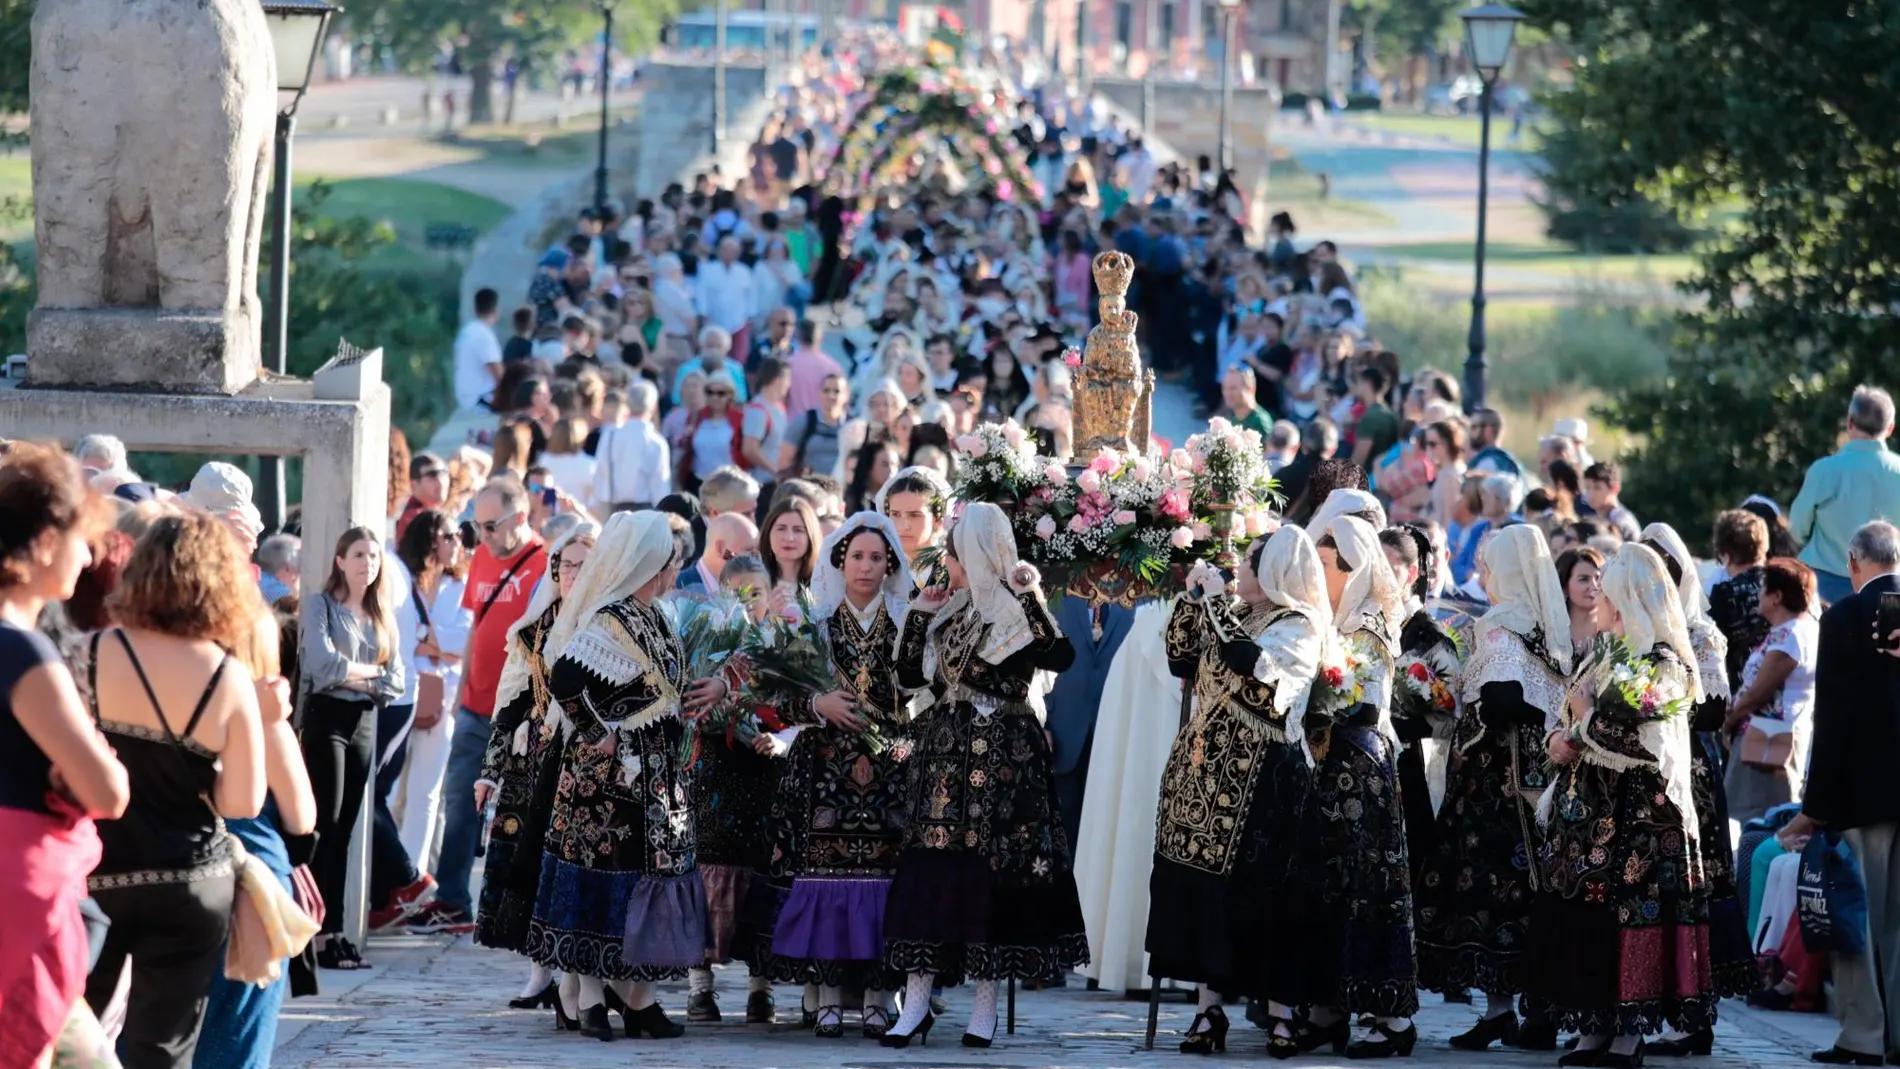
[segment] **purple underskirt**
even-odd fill
[[[772,947],[774,955],[793,959],[823,961],[874,961],[882,958],[885,904],[892,881],[888,878],[822,878],[797,877],[779,916]]]
[[[634,965],[693,967],[705,963],[709,932],[707,897],[701,874],[697,870],[678,877],[644,877],[632,888],[627,906],[623,952],[623,960]]]

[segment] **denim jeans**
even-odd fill
[[[1830,605],[1852,595],[1855,591],[1850,577],[1815,569],[1816,593],[1824,603]]]
[[[473,904],[470,883],[475,854],[481,835],[482,813],[475,807],[473,788],[480,776],[492,725],[490,718],[464,708],[458,709],[444,784],[445,827],[437,878],[438,882],[437,901],[472,916]]]

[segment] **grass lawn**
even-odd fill
[[[1368,203],[1334,197],[1321,198],[1319,180],[1296,159],[1282,153],[1270,161],[1267,179],[1267,203],[1272,211],[1290,210],[1300,221],[1303,228],[1317,232],[1330,226],[1340,228],[1391,226],[1395,221],[1386,212]]]
[[[443,255],[426,247],[426,229],[433,224],[454,224],[471,226],[484,233],[504,220],[513,210],[499,201],[440,183],[402,178],[353,178],[326,182],[328,194],[321,206],[320,215],[338,219],[361,217],[388,224],[396,232],[398,243],[392,254],[405,258]],[[298,178],[299,196],[320,178],[314,176]]]
[[[1352,112],[1342,118],[1345,124],[1402,136],[1441,141],[1455,146],[1475,149],[1479,147],[1481,135],[1481,119],[1476,115],[1433,115],[1397,112]],[[1509,149],[1530,152],[1537,151],[1539,139],[1535,127],[1527,123],[1516,144],[1508,143],[1512,120],[1500,115],[1493,115],[1492,149]]]
[[[1579,275],[1618,279],[1650,278],[1669,283],[1686,276],[1694,267],[1694,257],[1688,254],[1642,255],[1589,255],[1552,242],[1487,242],[1487,266],[1507,266],[1512,270],[1554,275]],[[1368,247],[1367,251],[1386,258],[1452,265],[1469,265],[1474,255],[1471,241],[1406,243]]]

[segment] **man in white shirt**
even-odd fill
[[[458,410],[470,410],[489,401],[502,372],[502,348],[494,329],[499,313],[499,296],[493,288],[484,288],[477,291],[474,300],[475,317],[461,328],[453,345],[454,389]]]
[[[1140,137],[1134,137],[1129,140],[1127,151],[1118,159],[1131,204],[1145,204],[1157,172],[1157,165],[1153,154],[1148,150]]]
[[[621,427],[603,430],[597,450],[593,492],[593,501],[614,511],[636,511],[648,509],[672,492],[672,471],[669,444],[654,426],[658,397],[657,388],[650,382],[640,378],[630,386],[628,399],[629,421]]]
[[[700,319],[700,327],[715,326],[725,331],[732,339],[730,352],[742,354],[749,352],[750,318],[755,305],[754,285],[751,270],[739,260],[740,244],[739,239],[728,236],[718,242],[716,259],[700,263],[695,283],[694,304]]]

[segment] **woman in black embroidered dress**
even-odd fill
[[[1446,761],[1443,751],[1457,717],[1455,699],[1451,710],[1422,709],[1399,699],[1410,691],[1395,670],[1392,717],[1394,733],[1402,747],[1397,760],[1399,788],[1415,892],[1423,863],[1434,853],[1436,809],[1430,788],[1435,779],[1442,785]],[[1429,535],[1421,528],[1410,524],[1385,528],[1379,532],[1380,543],[1405,599],[1405,619],[1400,631],[1401,660],[1408,666],[1414,662],[1435,674],[1450,694],[1455,692],[1462,658],[1456,637],[1424,607],[1423,600],[1433,584],[1437,556]]]
[[[600,527],[590,522],[579,525],[551,548],[552,581],[544,582],[508,638],[508,654],[498,686],[496,708],[481,776],[477,783],[478,805],[486,805],[486,792],[494,794],[495,808],[485,858],[475,937],[477,944],[523,953],[540,875],[542,852],[559,772],[558,748],[548,745],[549,671],[544,648],[564,597],[598,538]],[[510,1002],[513,1008],[529,1009],[548,1001],[551,970],[537,962],[520,996]],[[577,1010],[578,977],[572,978],[558,1011],[564,1024],[572,1021]]]
[[[790,695],[780,707],[780,715],[798,730],[768,816],[774,831],[773,865],[783,870],[786,888],[774,917],[771,946],[772,975],[776,981],[819,985],[815,1033],[829,1039],[843,1035],[843,991],[862,990],[861,1029],[866,1037],[881,1037],[891,1024],[888,971],[883,967],[883,928],[887,899],[902,838],[906,781],[895,751],[880,748],[865,732],[870,727],[887,740],[901,735],[909,721],[905,694],[896,682],[896,652],[912,581],[893,521],[874,512],[859,512],[824,541],[814,593],[819,624],[830,645],[837,688],[827,693]]]
[[[1416,890],[1420,986],[1440,992],[1479,990],[1487,996],[1484,1015],[1474,1028],[1450,1040],[1456,1050],[1485,1050],[1492,1042],[1519,1043],[1519,1029],[1512,1002],[1525,988],[1531,910],[1537,879],[1532,867],[1542,841],[1534,810],[1547,784],[1543,736],[1562,711],[1571,664],[1566,603],[1545,540],[1534,527],[1520,525],[1499,530],[1480,550],[1480,575],[1492,608],[1478,621],[1476,642],[1461,679],[1465,707],[1453,735],[1446,790],[1431,854],[1422,861]]]
[[[1418,1034],[1410,1019],[1417,1009],[1410,874],[1395,762],[1397,747],[1389,716],[1393,665],[1398,651],[1403,599],[1373,527],[1354,515],[1333,519],[1317,543],[1341,644],[1359,662],[1363,693],[1350,706],[1309,709],[1300,733],[1318,762],[1306,817],[1305,867],[1320,899],[1314,922],[1306,933],[1313,968],[1311,1032],[1299,1042],[1310,1049],[1330,1041],[1334,1051],[1358,1059],[1409,1055]],[[1371,1014],[1376,1037],[1349,1043],[1351,1015]]]
[[[707,927],[705,893],[697,870],[688,783],[679,764],[684,653],[655,600],[671,588],[676,569],[675,542],[663,515],[640,511],[611,517],[547,638],[546,650],[560,650],[550,670],[550,695],[562,713],[561,766],[526,949],[541,964],[580,976],[581,1031],[596,1038],[611,1039],[602,984],[613,982],[621,993],[629,1036],[673,1037],[684,1032],[654,1002],[653,981],[680,978],[704,957]],[[722,681],[697,682],[683,697],[694,708],[724,697]]]
[[[1711,974],[1717,998],[1746,997],[1760,988],[1760,978],[1735,877],[1735,859],[1729,836],[1728,802],[1723,777],[1723,752],[1718,738],[1727,714],[1730,696],[1726,637],[1707,613],[1695,561],[1678,533],[1667,524],[1653,523],[1642,530],[1642,544],[1657,552],[1676,587],[1704,695],[1689,713],[1694,749],[1692,783],[1698,822],[1699,854],[1709,894],[1708,922]],[[1669,1033],[1647,1047],[1649,1053],[1672,1056],[1707,1055],[1712,1048],[1712,1028],[1691,1034]]]
[[[1642,1036],[1669,1027],[1693,1033],[1712,1025],[1715,999],[1709,961],[1708,894],[1698,855],[1698,825],[1692,785],[1692,747],[1687,712],[1665,719],[1654,709],[1633,708],[1614,689],[1602,693],[1593,668],[1570,700],[1568,724],[1548,733],[1547,750],[1561,767],[1539,813],[1547,821],[1539,874],[1544,887],[1532,907],[1531,990],[1549,1003],[1563,1028],[1582,1033],[1577,1049],[1559,1060],[1560,1065],[1633,1066],[1642,1063]],[[1603,572],[1603,630],[1623,636],[1657,671],[1661,698],[1700,701],[1701,692],[1687,629],[1666,571],[1656,553],[1640,544],[1626,544]]]
[[[1019,563],[1008,518],[992,503],[973,503],[952,529],[944,566],[956,594],[935,586],[919,594],[905,623],[898,658],[898,682],[906,688],[930,687],[936,701],[914,723],[907,781],[908,825],[887,905],[884,931],[887,966],[909,975],[902,1015],[881,1042],[900,1048],[931,1026],[927,1000],[934,976],[949,984],[976,979],[974,1006],[964,1043],[987,1048],[996,1028],[996,983],[1004,978],[1046,981],[1087,960],[1087,939],[1054,789],[1051,753],[1033,701],[1039,694],[1038,672],[1061,672],[1074,662],[1074,648],[1050,618],[1034,567]]]
[[[1185,1054],[1224,1050],[1227,1025],[1222,996],[1245,995],[1265,1000],[1271,1017],[1269,1051],[1281,1057],[1297,1052],[1292,1029],[1293,1008],[1306,1001],[1301,956],[1279,926],[1305,913],[1306,899],[1297,866],[1302,814],[1312,778],[1305,756],[1285,732],[1289,710],[1304,707],[1331,628],[1331,611],[1318,556],[1304,531],[1289,525],[1251,545],[1239,573],[1236,598],[1228,594],[1218,573],[1200,564],[1169,619],[1165,640],[1170,669],[1195,685],[1195,714],[1175,740],[1162,780],[1146,941],[1153,976],[1199,983],[1199,1010],[1180,1048]]]

